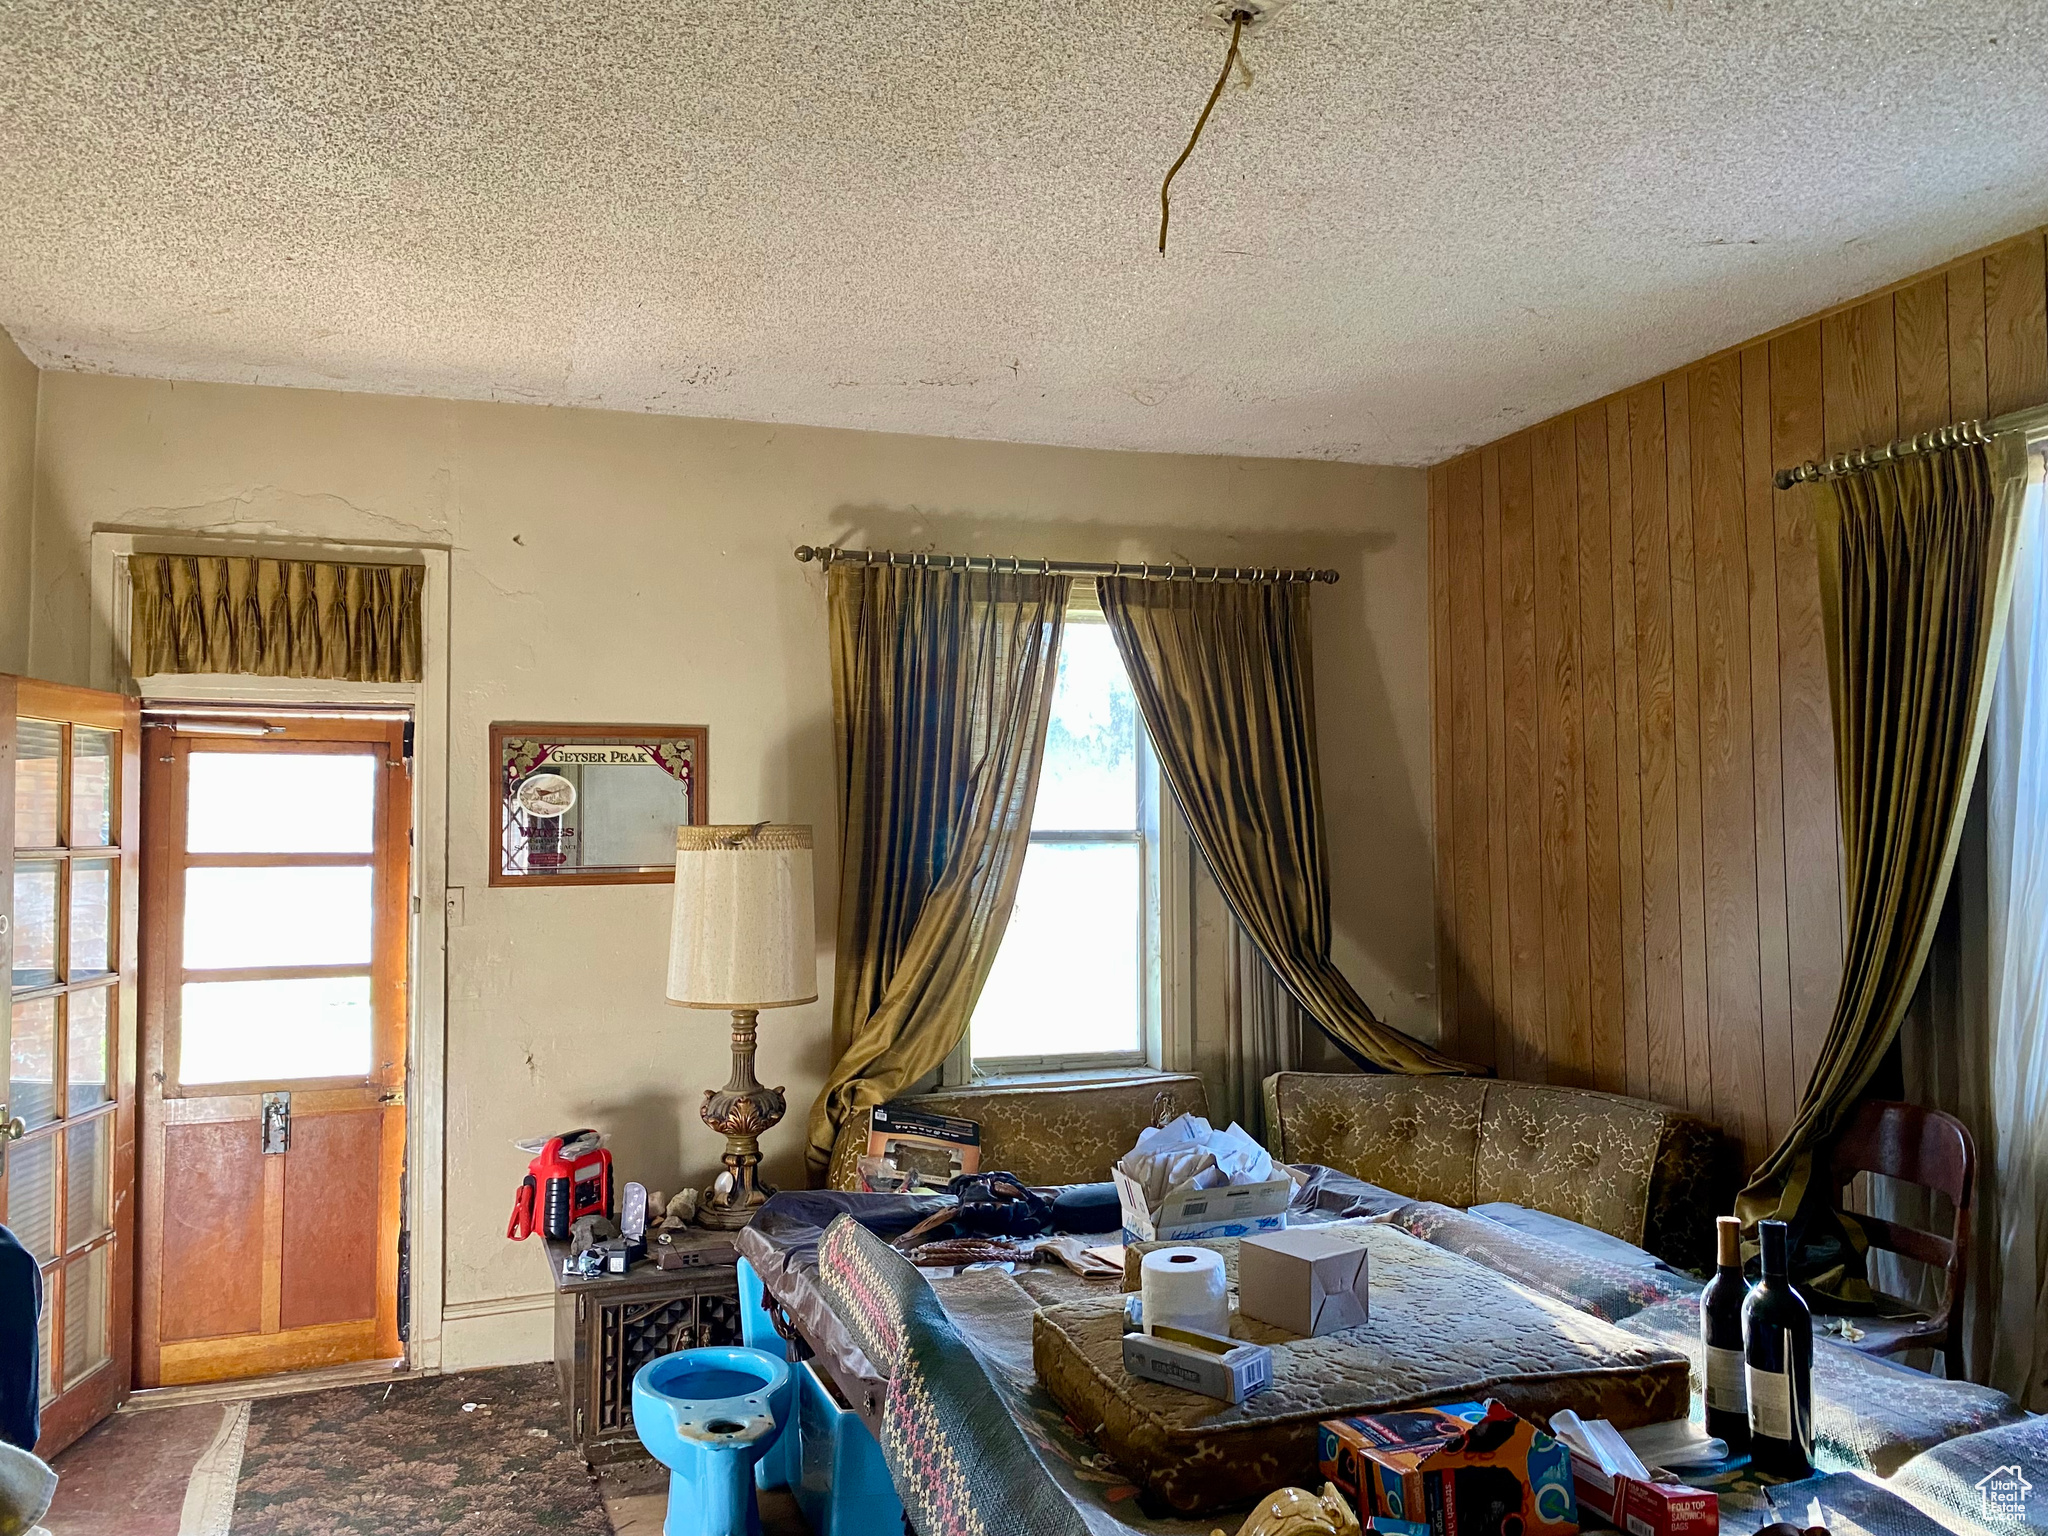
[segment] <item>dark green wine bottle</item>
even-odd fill
[[[1707,1434],[1726,1441],[1731,1456],[1745,1455],[1749,1444],[1748,1401],[1745,1380],[1743,1306],[1748,1292],[1740,1251],[1740,1220],[1732,1215],[1717,1219],[1717,1271],[1701,1297],[1701,1328],[1705,1357],[1705,1427]]]
[[[1811,1389],[1812,1323],[1809,1309],[1789,1282],[1788,1230],[1784,1222],[1768,1220],[1758,1223],[1763,1275],[1742,1304],[1742,1319],[1751,1463],[1758,1472],[1787,1479],[1803,1478],[1812,1472],[1812,1430]]]

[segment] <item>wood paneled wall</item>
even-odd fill
[[[1829,696],[1813,530],[1815,490],[1775,491],[1775,468],[1966,418],[2048,401],[2048,266],[2038,232],[1438,465],[1430,473],[1437,922],[1444,1049],[1516,1078],[1624,1091],[1707,1114],[1740,1139],[1752,1163],[1784,1132],[1827,1030],[1840,972],[1844,913]]]

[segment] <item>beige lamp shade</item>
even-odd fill
[[[679,826],[667,997],[679,1005],[712,1009],[754,1009],[792,1006],[817,1000],[812,828],[806,825]]]

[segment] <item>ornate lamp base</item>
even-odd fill
[[[731,1078],[722,1090],[707,1089],[700,1113],[706,1125],[727,1138],[723,1161],[731,1180],[731,1190],[722,1198],[710,1191],[699,1204],[697,1218],[701,1225],[718,1230],[735,1230],[746,1227],[774,1190],[759,1180],[760,1151],[758,1137],[779,1122],[787,1109],[782,1088],[763,1088],[754,1074],[758,1009],[735,1009],[733,1013]]]

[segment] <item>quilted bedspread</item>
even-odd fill
[[[1222,1508],[1286,1484],[1313,1484],[1316,1424],[1324,1418],[1491,1395],[1539,1423],[1564,1407],[1626,1428],[1685,1416],[1691,1391],[1686,1356],[1505,1280],[1479,1264],[1383,1224],[1345,1221],[1321,1229],[1367,1248],[1370,1255],[1370,1323],[1322,1338],[1301,1338],[1240,1316],[1233,1319],[1233,1334],[1273,1348],[1273,1385],[1241,1405],[1231,1405],[1129,1376],[1122,1367],[1121,1296],[1048,1307],[1034,1321],[1033,1362],[1047,1391],[1105,1451],[1174,1509],[1193,1512]]]

